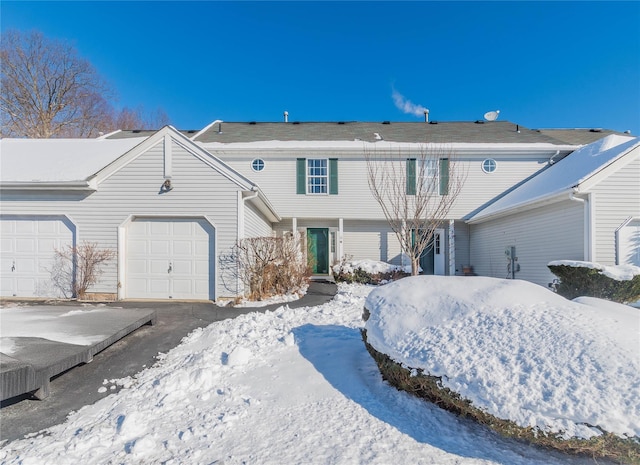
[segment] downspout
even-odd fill
[[[588,196],[585,200],[585,198],[576,197],[575,191],[572,191],[569,197],[570,200],[576,202],[583,204],[584,219],[583,220],[583,233],[584,247],[583,249],[584,261],[593,261],[592,255],[591,244],[592,237],[591,218],[591,207]]]

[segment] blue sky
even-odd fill
[[[562,127],[601,127],[640,134],[640,2],[292,2],[173,2],[167,1],[57,2],[1,1],[1,29],[40,30],[48,37],[71,40],[79,51],[118,92],[118,106],[143,107],[147,112],[161,107],[179,129],[199,129],[217,118],[227,121],[281,121],[284,109],[289,112],[289,121],[422,121],[421,106],[429,109],[431,121],[475,121],[489,110],[500,110],[500,118],[531,128]],[[400,109],[397,101],[418,107],[417,116]]]

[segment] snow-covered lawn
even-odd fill
[[[594,461],[558,455],[502,439],[485,429],[384,384],[376,366],[364,346],[360,332],[364,302],[372,288],[358,285],[340,285],[336,299],[320,307],[291,309],[285,306],[273,312],[247,314],[194,331],[155,365],[132,378],[106,381],[104,388],[119,383],[126,387],[71,415],[65,423],[31,437],[4,445],[0,451],[0,463],[7,464],[220,464],[454,464],[580,464]]]
[[[372,315],[366,325],[368,342],[377,350],[408,368],[422,369],[430,375],[442,377],[442,384],[472,401],[474,405],[499,418],[511,420],[523,427],[536,427],[546,432],[562,433],[564,437],[588,438],[602,433],[595,426],[623,437],[640,437],[640,311],[629,306],[593,298],[580,298],[570,301],[540,286],[524,281],[477,277],[418,276],[404,279],[377,289],[369,295],[366,304]]]

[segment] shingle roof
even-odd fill
[[[357,140],[373,142],[381,139],[392,142],[425,143],[429,142],[444,143],[548,143],[558,145],[565,145],[565,143],[549,135],[523,127],[507,121],[498,121],[490,122],[480,121],[478,122],[298,122],[224,122],[213,125],[195,139],[199,142],[235,143],[269,141],[351,141]],[[152,131],[121,131],[108,138],[120,138],[150,135]],[[197,131],[181,131],[186,137],[193,137]]]
[[[540,133],[572,145],[586,145],[610,135],[630,135],[615,131],[606,129],[596,129],[577,128],[573,129],[535,129]]]

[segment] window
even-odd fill
[[[422,172],[423,180],[422,178],[423,185],[423,189],[427,192],[432,192],[438,189],[439,183],[439,174],[440,168],[438,159],[425,159]]]
[[[496,160],[492,159],[485,159],[482,163],[482,170],[486,173],[492,173],[496,170],[497,166]]]
[[[328,159],[307,159],[307,194],[326,194],[328,191]]]
[[[254,171],[259,172],[263,170],[265,166],[265,161],[259,158],[258,158],[253,160],[251,165],[253,170]]]
[[[321,194],[338,195],[338,159],[314,159],[298,158],[296,164],[296,194]]]

